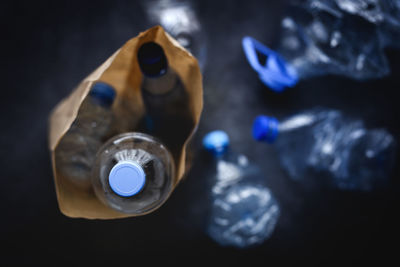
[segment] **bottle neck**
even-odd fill
[[[105,108],[110,108],[112,105],[114,101],[116,94],[115,89],[109,85],[105,83],[101,82],[96,82],[93,86],[89,92],[89,97],[91,102],[94,104],[101,106]]]
[[[163,74],[158,76],[148,76],[144,75],[142,89],[143,90],[147,93],[149,93],[156,96],[157,95],[162,95],[166,94],[170,92],[176,87],[177,81],[177,76],[171,68],[167,68]]]
[[[227,155],[227,152],[228,148],[226,147],[219,147],[221,148],[216,148],[212,150],[208,151],[211,153],[215,160],[219,160],[223,158]]]
[[[139,66],[143,74],[147,77],[152,77],[156,78],[164,75],[168,68],[168,62],[166,56],[162,47],[154,42],[148,42],[141,45],[139,49],[137,54]]]

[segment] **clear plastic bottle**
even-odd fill
[[[115,91],[110,85],[100,82],[94,84],[90,91],[88,96],[84,101],[79,109],[77,117],[66,134],[62,138],[55,152],[56,161],[56,169],[60,174],[70,178],[71,182],[78,186],[86,188],[91,188],[90,176],[92,167],[94,163],[96,153],[101,146],[110,136],[111,127],[114,117],[111,107],[115,97]]]
[[[142,215],[150,212],[162,205],[169,196],[173,189],[174,181],[174,162],[170,153],[164,145],[153,137],[142,133],[125,133],[113,137],[102,146],[96,156],[96,160],[92,172],[92,181],[93,187],[98,198],[106,205],[118,211],[129,214]]]
[[[386,130],[382,129],[367,130],[361,121],[347,118],[340,112],[336,110],[326,110],[319,108],[300,113],[280,122],[275,118],[266,116],[258,116],[255,120],[253,126],[253,135],[256,140],[273,143],[279,155],[282,165],[292,179],[303,182],[308,185],[321,184],[344,190],[370,191],[377,188],[381,188],[387,184],[391,170],[394,164],[395,152],[395,140]]]
[[[160,25],[185,48],[197,58],[201,69],[203,69],[206,61],[206,48],[205,35],[198,17],[193,5],[192,1],[172,0],[145,0],[143,3],[148,16],[151,23]]]
[[[278,204],[271,192],[265,185],[264,177],[258,167],[250,163],[245,155],[236,155],[230,151],[227,151],[229,144],[229,139],[226,133],[222,131],[213,131],[206,135],[203,141],[204,147],[214,155],[215,159],[215,168],[211,174],[214,178],[211,193],[212,203],[210,211],[210,221],[208,227],[208,233],[212,239],[221,245],[243,248],[260,244],[272,235],[280,213],[280,209]]]
[[[186,141],[195,125],[191,111],[189,97],[182,82],[177,74],[172,68],[168,66],[168,60],[161,46],[154,42],[149,42],[143,44],[138,51],[138,60],[140,68],[143,74],[143,80],[141,90],[146,112],[146,116],[142,122],[141,130],[158,138],[168,147],[175,158],[178,157],[184,142]]]
[[[331,74],[340,75],[359,80],[376,79],[388,75],[390,71],[388,63],[384,54],[382,41],[377,37],[379,32],[376,26],[366,20],[350,15],[342,10],[332,1],[309,0],[301,4],[293,5],[291,11],[281,21],[280,37],[275,51],[267,47],[250,37],[244,37],[243,44],[245,54],[252,68],[258,72],[263,83],[273,90],[282,91],[288,87],[293,87],[300,80],[322,75]],[[258,58],[266,58],[265,63]]]

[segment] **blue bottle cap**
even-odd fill
[[[258,141],[265,141],[269,143],[273,143],[276,139],[278,135],[279,131],[278,127],[279,123],[277,119],[273,117],[270,117],[261,115],[256,117],[253,124],[253,138]]]
[[[242,45],[247,59],[252,67],[259,75],[259,77],[264,84],[269,87],[273,90],[277,92],[281,92],[288,87],[292,87],[297,84],[298,80],[298,76],[294,68],[287,62],[284,59],[280,54],[265,46],[251,37],[244,37],[242,41]],[[261,54],[266,56],[266,62],[264,66],[260,63],[257,56],[257,52]]]
[[[89,94],[94,101],[99,104],[106,107],[110,107],[112,104],[114,100],[116,94],[114,88],[107,84],[102,82],[98,82],[93,85],[93,86],[90,91]]]
[[[226,132],[220,130],[216,130],[216,131],[209,132],[203,139],[203,144],[204,148],[211,152],[212,154],[217,155],[223,155],[229,146],[229,137]]]
[[[142,44],[138,50],[137,57],[140,69],[145,76],[150,77],[157,77],[165,74],[168,67],[168,62],[166,56],[162,47],[154,42],[147,42]]]
[[[144,185],[146,180],[146,176],[141,166],[135,162],[127,161],[123,161],[116,164],[111,170],[109,176],[109,183],[111,188],[117,195],[125,197],[130,197],[135,195],[141,191]]]

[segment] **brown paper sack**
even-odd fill
[[[57,163],[55,155],[58,145],[71,126],[78,114],[80,108],[93,84],[100,81],[113,86],[116,92],[115,100],[112,106],[112,111],[117,117],[124,118],[115,128],[115,133],[133,132],[138,122],[144,115],[145,111],[140,89],[142,80],[142,76],[137,59],[137,50],[144,43],[151,41],[158,43],[164,50],[170,67],[175,70],[182,82],[189,97],[189,104],[195,124],[190,135],[183,143],[180,155],[175,159],[175,167],[174,188],[182,179],[187,169],[187,146],[198,124],[202,109],[202,77],[197,61],[190,53],[181,46],[158,25],[131,39],[117,51],[92,73],[82,81],[72,93],[58,104],[50,115],[49,140],[54,178],[59,207],[62,213],[70,217],[78,217],[90,219],[109,219],[133,216],[128,214],[121,213],[106,206],[98,200],[93,189],[83,190],[71,183],[68,178],[57,172]]]

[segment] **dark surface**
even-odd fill
[[[252,141],[250,134],[251,123],[255,115],[262,113],[283,117],[317,105],[342,109],[352,116],[363,118],[369,127],[385,127],[398,139],[400,132],[399,121],[400,51],[387,51],[393,74],[383,80],[361,83],[338,77],[325,77],[303,82],[295,88],[282,94],[273,93],[262,85],[247,63],[241,48],[241,37],[249,35],[267,44],[273,41],[285,1],[198,1],[197,10],[207,35],[208,59],[204,75],[204,110],[201,123],[194,143],[197,152],[194,165],[186,180],[181,184],[162,208],[147,216],[108,221],[73,219],[64,216],[58,210],[47,143],[47,119],[52,108],[63,98],[88,74],[105,60],[126,41],[147,27],[143,11],[139,4],[132,1],[97,1],[92,3],[80,1],[8,1],[0,10],[3,29],[1,42],[3,93],[0,116],[2,124],[1,145],[1,210],[0,237],[6,249],[2,251],[2,261],[10,260],[16,263],[80,265],[84,263],[103,265],[127,264],[133,267],[138,258],[147,262],[180,263],[191,266],[195,263],[210,264],[215,261],[223,263],[258,263],[266,266],[307,264],[310,265],[344,265],[375,262],[381,265],[393,261],[398,262],[399,219],[397,215],[399,204],[399,174],[398,159],[389,189],[377,193],[309,192],[289,179],[280,168],[272,147]],[[201,136],[213,129],[225,129],[230,135],[233,149],[246,155],[263,168],[267,184],[276,196],[281,206],[281,216],[274,235],[261,246],[246,250],[219,247],[204,232],[207,212],[206,203],[208,177],[204,171],[211,162],[200,149]]]

